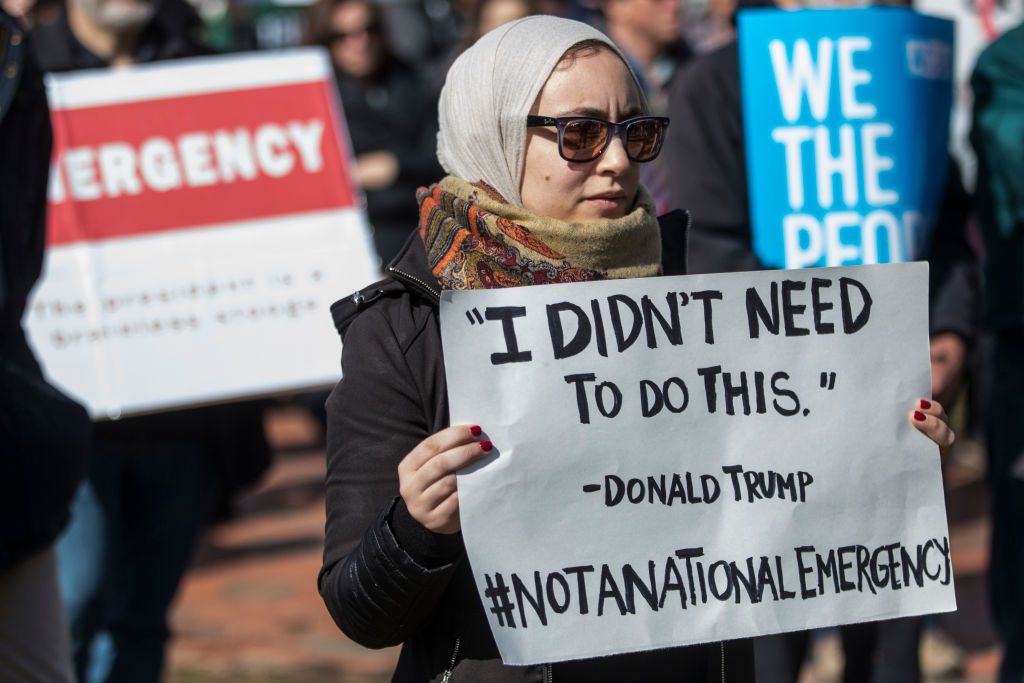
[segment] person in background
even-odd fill
[[[94,423],[94,454],[86,481],[78,490],[72,509],[72,521],[58,543],[59,576],[71,627],[75,667],[80,683],[118,682],[149,683],[160,680],[169,633],[166,614],[204,527],[221,498],[239,486],[254,482],[269,464],[269,450],[262,430],[262,406],[256,402],[177,411]],[[49,21],[37,23],[32,32],[35,54],[44,71],[57,72],[117,66],[200,55],[208,52],[194,37],[201,27],[198,16],[186,0],[67,0],[65,8]]]
[[[736,9],[736,0],[705,0],[703,6],[695,3],[686,5],[684,16],[684,35],[696,54],[708,53],[735,38],[733,19]]]
[[[692,56],[691,50],[682,38],[681,7],[680,0],[604,0],[600,6],[608,35],[621,48],[640,78],[645,91],[654,108],[662,112],[666,109],[668,86],[675,74]]]
[[[67,0],[60,10],[37,24],[33,30],[36,57],[45,72],[63,72],[87,68],[102,68],[209,54],[208,50],[198,42],[197,37],[201,27],[196,11],[184,0]]]
[[[738,45],[735,40],[692,61],[672,83],[668,109],[674,128],[665,145],[671,171],[673,206],[689,209],[692,219],[688,254],[690,273],[703,273],[757,270],[764,268],[753,249],[748,199]],[[943,405],[953,405],[963,376],[968,348],[976,333],[976,302],[978,294],[977,260],[965,235],[970,202],[952,161],[937,225],[926,257],[930,264],[930,312],[932,395]],[[920,680],[919,645],[922,621],[917,617],[846,626],[841,629],[845,658],[844,683],[879,682],[910,683]],[[794,632],[755,640],[755,658],[759,683],[796,683],[810,644],[810,632]],[[743,0],[739,7],[772,6],[771,0]],[[801,3],[785,0],[779,6],[795,7]]]
[[[310,43],[327,47],[333,63],[345,118],[355,155],[355,176],[366,194],[367,208],[378,253],[386,265],[397,253],[408,235],[410,216],[416,215],[415,192],[418,187],[430,182],[440,171],[433,151],[437,132],[436,105],[428,93],[421,76],[392,56],[383,35],[379,9],[367,0],[319,0],[310,10]]]
[[[403,62],[417,67],[435,60],[445,52],[448,46],[457,41],[460,34],[460,17],[457,9],[450,0],[387,0],[377,3],[383,25],[383,35],[393,57]]]
[[[466,12],[461,32],[462,37],[451,46],[447,53],[430,65],[428,75],[431,91],[435,96],[441,92],[448,71],[458,56],[473,45],[478,39],[491,30],[508,22],[536,14],[545,13],[538,10],[539,4],[537,0],[479,0],[471,3],[463,3],[461,9]]]
[[[691,273],[757,270],[763,268],[753,250],[749,211],[737,41],[733,41],[693,61],[670,86],[669,111],[674,120],[673,131],[666,142],[672,175],[672,206],[689,210],[692,218],[689,251]],[[951,161],[939,219],[927,258],[931,265],[931,317],[933,377],[933,396],[951,406],[965,367],[968,346],[977,333],[976,306],[978,298],[978,262],[965,233],[971,203],[955,166]],[[740,7],[762,7],[774,4],[769,0],[742,0]],[[781,0],[779,6],[794,7],[801,3],[790,0]]]
[[[985,291],[984,312],[986,326],[994,337],[986,415],[989,464],[988,475],[992,499],[992,523],[990,574],[991,607],[1004,650],[999,679],[1001,683],[1018,683],[1024,679],[1024,592],[1021,581],[1024,570],[1024,426],[1021,421],[1024,405],[1018,391],[1024,376],[1024,24],[1007,32],[981,54],[970,82],[975,100],[971,141],[978,158],[977,213],[985,245]]]
[[[676,74],[693,54],[682,37],[680,0],[603,0],[600,5],[608,35],[622,50],[640,81],[653,112],[662,116],[667,115],[669,86]],[[654,196],[659,213],[666,213],[671,207],[668,160],[662,157],[641,168],[642,181]]]
[[[495,28],[504,24],[536,13],[536,3],[532,0],[480,0],[474,7],[471,19],[470,29],[463,43],[462,49],[467,49],[481,37]]]
[[[0,319],[0,680],[22,683],[74,683],[69,637],[58,588],[54,541],[68,519],[70,502],[86,468],[91,428],[86,411],[47,383],[29,346],[22,324],[27,298],[43,267],[46,195],[52,135],[41,73],[33,61],[28,36],[20,23],[0,9],[0,127]]]
[[[0,0],[0,9],[8,14],[10,18],[22,26],[29,29],[38,21],[44,21],[59,11],[60,0]]]

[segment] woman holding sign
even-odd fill
[[[446,381],[438,322],[439,291],[652,276],[679,270],[683,223],[656,219],[649,193],[639,184],[639,165],[658,156],[669,121],[649,116],[642,92],[618,49],[604,35],[585,24],[551,17],[533,17],[505,25],[485,35],[453,64],[441,96],[438,158],[451,176],[419,192],[420,224],[382,281],[333,306],[336,324],[344,337],[343,378],[328,401],[327,529],[319,590],[339,627],[355,641],[373,648],[405,643],[394,680],[425,681],[562,681],[753,680],[750,643],[737,641],[527,667],[502,664],[461,541],[455,472],[493,450],[483,426],[449,425]],[[952,439],[938,405],[919,408],[917,424],[939,443]]]

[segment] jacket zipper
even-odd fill
[[[725,663],[726,661],[725,653],[724,642],[720,642],[721,662],[721,683],[726,683]]]
[[[457,636],[451,657],[449,667],[445,670],[440,683],[450,683],[455,665],[457,660],[457,656],[460,648],[461,638]]]
[[[687,210],[685,213],[686,217],[685,238],[686,241],[684,255],[684,272],[689,273],[690,240],[692,224],[692,216],[691,212]]]
[[[413,275],[401,271],[394,267],[388,266],[386,271],[406,283],[415,285],[421,290],[428,294],[431,298],[438,302],[440,301],[440,293],[421,279]]]
[[[552,683],[553,679],[553,664],[543,664],[544,679],[544,683]]]

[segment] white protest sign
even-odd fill
[[[557,661],[956,609],[937,446],[907,423],[914,399],[928,395],[927,264],[917,264],[688,276],[443,293],[441,320],[452,424],[480,424],[495,447],[491,457],[459,473],[460,513],[468,557],[503,660],[510,665]]]
[[[85,71],[48,78],[55,142],[50,178],[46,269],[29,307],[27,330],[49,376],[101,418],[331,385],[339,379],[338,339],[327,312],[330,302],[376,279],[378,267],[361,198],[350,176],[351,160],[328,57],[321,49],[304,49],[277,53],[194,59],[115,70]]]

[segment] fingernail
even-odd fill
[[[471,434],[474,436],[479,436],[482,432],[482,428],[479,426],[474,425],[470,427]]]
[[[492,442],[488,440],[480,442],[480,447],[483,452],[488,452],[492,450],[493,446]]]
[[[921,400],[920,403],[920,407],[923,409],[929,409],[932,405],[930,401],[926,400]]]
[[[915,411],[913,416],[916,421],[925,421],[926,417],[924,414],[919,411]]]

